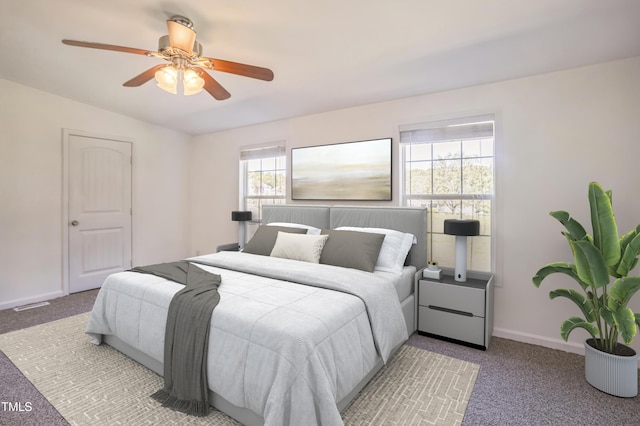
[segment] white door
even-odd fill
[[[131,268],[131,143],[108,139],[72,134],[67,135],[68,152],[68,262],[69,292],[72,293],[100,287],[104,280],[109,274]]]

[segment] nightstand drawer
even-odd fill
[[[471,314],[477,317],[485,317],[485,290],[461,285],[454,285],[432,281],[424,280],[420,280],[419,297],[419,305],[425,307],[430,305],[454,311],[458,311]]]
[[[418,327],[420,331],[471,343],[482,346],[486,346],[485,341],[485,323],[484,318],[461,315],[444,311],[437,310],[424,306],[420,306],[418,315],[419,321]]]

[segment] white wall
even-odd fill
[[[190,230],[189,224],[188,161],[188,136],[0,79],[0,90],[2,102],[0,106],[0,309],[62,296],[62,129],[66,128],[106,135],[133,139],[133,261],[135,265],[179,259],[188,255]]]
[[[498,261],[497,280],[501,286],[495,292],[495,335],[581,353],[586,332],[579,330],[574,332],[568,345],[559,339],[559,328],[562,321],[579,312],[570,302],[563,300],[548,300],[548,291],[559,286],[574,286],[570,279],[562,277],[547,278],[542,289],[535,289],[530,280],[538,268],[551,261],[570,260],[570,251],[560,232],[562,227],[547,213],[553,210],[568,210],[590,230],[587,197],[587,184],[594,179],[613,191],[614,206],[621,232],[626,232],[640,223],[640,199],[638,195],[640,144],[640,56],[629,59],[543,75],[330,112],[226,131],[193,138],[191,157],[194,164],[191,175],[192,191],[192,254],[213,251],[218,244],[236,241],[237,227],[230,219],[230,212],[238,207],[238,150],[242,146],[286,139],[287,148],[391,136],[394,140],[394,157],[399,158],[397,146],[399,125],[467,114],[494,112],[500,117],[496,145],[497,177],[497,223]],[[393,181],[394,200],[388,204],[399,204],[397,170],[395,166]],[[640,294],[631,307],[640,312]],[[632,346],[640,350],[640,337]]]
[[[495,335],[579,352],[586,333],[579,330],[573,333],[570,346],[560,341],[558,332],[561,321],[579,312],[566,300],[548,300],[548,291],[556,287],[574,285],[565,277],[550,277],[539,290],[530,283],[533,273],[547,262],[570,259],[569,249],[560,234],[561,228],[547,213],[552,210],[567,210],[589,227],[586,192],[588,182],[595,179],[613,190],[615,210],[621,233],[640,223],[640,198],[636,187],[640,177],[637,165],[640,149],[640,57],[544,75],[312,115],[191,138],[187,136],[0,79],[0,227],[0,309],[62,295],[62,128],[67,128],[134,139],[133,199],[134,205],[133,252],[135,265],[172,260],[213,251],[218,244],[236,241],[237,229],[229,214],[238,207],[238,153],[240,147],[285,139],[287,148],[391,136],[397,145],[399,125],[474,113],[497,112],[499,121],[496,156],[497,162],[498,281],[502,286],[495,291]],[[398,167],[393,168],[394,201],[385,204],[398,204]],[[640,296],[636,296],[632,307],[640,312]],[[640,351],[640,338],[632,345]],[[398,147],[394,144],[394,157],[398,159]]]

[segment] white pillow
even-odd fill
[[[319,263],[323,247],[330,235],[320,235],[298,234],[283,232],[278,232],[275,244],[270,256],[298,260],[314,263]]]
[[[339,227],[338,230],[347,230],[385,234],[385,236],[374,270],[378,271],[391,272],[397,274],[401,274],[404,266],[405,260],[412,245],[417,243],[417,238],[412,234],[389,229],[381,228],[342,227]]]
[[[306,225],[302,224],[292,223],[278,222],[275,222],[267,224],[267,226],[280,226],[285,227],[298,228],[307,229],[307,234],[310,235],[320,235],[321,231],[321,229]]]

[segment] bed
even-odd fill
[[[319,230],[353,231],[392,230],[416,237],[400,270],[378,270],[371,272],[329,264],[322,264],[242,252],[223,252],[186,259],[203,269],[221,275],[220,302],[212,314],[207,366],[210,404],[246,425],[317,424],[342,425],[340,413],[416,329],[417,304],[414,292],[419,274],[426,263],[426,208],[274,205],[262,207],[263,228],[300,225]],[[107,343],[159,374],[163,374],[163,343],[167,309],[172,297],[183,286],[155,276],[126,271],[108,276],[99,293],[86,330],[96,344]]]

